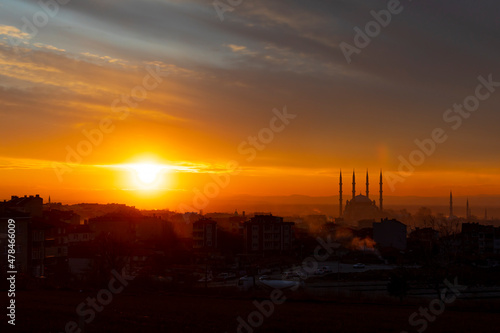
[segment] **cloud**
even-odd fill
[[[6,37],[8,37],[20,39],[25,40],[29,40],[31,37],[31,35],[25,32],[23,32],[17,28],[13,26],[4,25],[0,25],[0,35],[7,36],[2,38],[6,39]]]
[[[260,54],[256,51],[252,51],[250,50],[245,46],[241,46],[233,44],[229,44],[227,45],[223,45],[229,48],[233,53],[246,56],[254,56]]]
[[[226,45],[228,47],[234,52],[238,52],[243,51],[247,49],[245,46],[240,46],[232,44]]]
[[[52,167],[51,161],[34,159],[23,158],[1,157],[0,155],[0,170],[36,170],[51,169]]]
[[[109,56],[103,56],[95,54],[93,54],[89,52],[82,52],[84,53],[79,53],[85,57],[83,59],[93,62],[97,64],[107,63],[112,64],[116,64],[124,67],[130,65],[129,61],[127,61],[123,59],[117,58],[113,58]]]
[[[25,43],[16,56],[5,42],[0,47],[2,117],[22,116],[25,120],[15,123],[39,134],[71,132],[75,124],[90,125],[109,113],[111,101],[141,84],[147,66],[158,66],[169,73],[157,90],[148,93],[148,98],[132,112],[127,130],[138,136],[147,127],[147,138],[151,137],[151,127],[160,133],[151,140],[190,154],[219,155],[220,151],[196,148],[213,146],[233,153],[240,141],[268,123],[270,109],[286,104],[303,115],[292,131],[283,133],[259,156],[259,160],[279,155],[281,165],[307,163],[332,165],[339,162],[330,156],[332,151],[343,157],[343,161],[359,161],[377,157],[373,152],[378,143],[387,143],[390,152],[387,162],[408,150],[416,137],[421,138],[435,126],[442,126],[441,116],[444,110],[471,93],[478,75],[491,73],[496,68],[499,40],[498,2],[487,0],[477,3],[461,0],[427,4],[417,2],[405,3],[405,8],[348,66],[338,46],[341,41],[353,42],[355,26],[363,27],[371,18],[370,11],[386,8],[386,1],[276,1],[246,0],[220,22],[210,1],[135,1],[75,2],[63,9],[37,37],[36,44]],[[497,99],[493,96],[471,119],[471,126],[461,128],[461,142],[451,139],[446,150],[439,153],[453,163],[460,159],[460,150],[467,144],[471,158],[490,163],[486,146],[500,145],[495,127],[499,120]],[[28,41],[30,36],[11,26],[1,26],[1,37],[16,36]],[[17,140],[27,140],[11,126],[3,126]],[[437,155],[436,163],[444,162]]]
[[[34,43],[33,46],[37,47],[37,48],[49,50],[52,51],[63,52],[67,51],[65,49],[61,49],[56,47],[52,45],[48,45],[41,43]]]

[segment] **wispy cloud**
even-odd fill
[[[3,37],[3,39],[7,39],[7,37],[11,37],[25,40],[29,40],[31,37],[31,35],[25,32],[24,32],[17,28],[13,26],[4,25],[0,25],[0,33]]]

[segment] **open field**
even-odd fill
[[[215,291],[211,287],[209,292],[187,293],[125,291],[115,296],[102,312],[97,312],[94,320],[85,327],[86,332],[236,332],[238,327],[237,316],[246,319],[256,308],[253,302],[254,296],[260,303],[269,297],[269,292],[261,291],[256,295]],[[429,299],[398,302],[386,299],[365,299],[347,298],[334,300],[316,299],[308,299],[299,292],[285,294],[287,299],[283,304],[274,306],[274,311],[269,317],[265,317],[262,325],[252,330],[256,332],[400,332],[402,331],[417,332],[408,323],[409,316],[421,306],[428,307]],[[7,332],[63,332],[67,321],[79,321],[75,308],[88,297],[96,297],[97,291],[84,292],[35,290],[18,292],[17,297],[18,307],[15,330],[10,325]],[[493,332],[500,322],[498,302],[467,302],[457,301],[447,307],[428,327],[426,332]],[[243,328],[240,332],[250,332]],[[4,318],[1,326],[5,325]]]

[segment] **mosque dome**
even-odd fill
[[[356,195],[353,200],[350,201],[353,203],[360,203],[372,204],[372,200],[370,200],[367,196],[363,195],[359,194],[361,195]]]

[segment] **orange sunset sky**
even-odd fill
[[[308,1],[245,1],[220,17],[210,1],[147,0],[143,1],[70,1],[48,15],[37,1],[5,0],[0,6],[0,199],[8,199],[12,195],[37,194],[58,202],[121,202],[143,208],[176,208],[183,202],[191,206],[194,193],[219,182],[216,198],[244,194],[259,196],[303,194],[313,196],[337,195],[339,170],[343,169],[344,193],[350,193],[352,170],[356,169],[358,191],[363,190],[366,170],[370,170],[371,193],[376,193],[380,168],[384,171],[384,194],[396,196],[446,197],[451,189],[456,196],[500,195],[500,119],[499,24],[493,2],[470,3],[458,0],[452,9],[430,1],[404,2],[402,11],[348,63],[339,45],[344,42],[354,45],[355,26],[362,27],[373,18],[369,11],[386,9],[386,2]],[[429,140],[437,127],[446,138],[427,155],[417,152],[416,140]],[[464,116],[451,110],[479,92],[482,97],[476,110]],[[424,156],[411,175],[401,172],[401,159],[409,160]],[[230,175],[230,160],[239,165]]]

